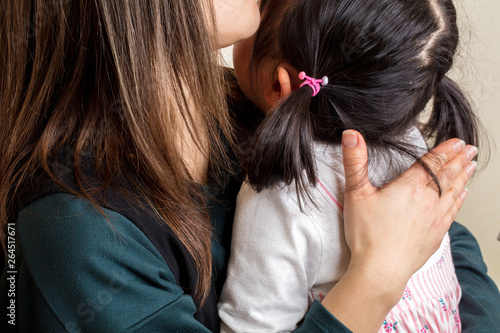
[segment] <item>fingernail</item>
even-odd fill
[[[475,157],[478,153],[478,148],[474,146],[469,146],[466,148],[466,152],[468,159],[471,159]]]
[[[472,176],[477,167],[477,163],[476,161],[472,161],[472,162],[468,164],[465,168],[466,171],[469,176]]]
[[[468,194],[469,189],[467,188],[466,188],[461,192],[460,196],[462,200],[463,201],[464,201]]]
[[[462,140],[460,140],[454,144],[453,148],[455,153],[459,153],[460,152],[464,149],[466,145],[464,141]]]
[[[342,143],[345,148],[350,149],[354,148],[357,146],[358,142],[357,136],[355,132],[348,130],[347,130],[343,132],[342,137]]]

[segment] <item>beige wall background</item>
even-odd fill
[[[500,138],[500,11],[500,0],[456,0],[462,37],[462,43],[459,53],[458,63],[453,72],[453,77],[463,86],[470,96],[476,111],[487,131],[490,137],[490,145],[491,153],[488,165],[477,173],[468,186],[470,191],[465,203],[457,218],[463,224],[467,226],[479,241],[491,277],[500,287],[500,241],[498,240],[500,231],[500,158],[499,154]],[[480,157],[479,164],[483,161]]]
[[[459,23],[461,30],[461,43],[456,65],[451,75],[464,89],[469,95],[477,113],[490,137],[490,145],[491,153],[489,162],[474,178],[469,184],[469,195],[456,220],[468,227],[478,240],[491,277],[500,286],[500,224],[500,158],[499,154],[500,138],[500,0],[455,0],[459,16]],[[232,51],[230,47],[222,50],[223,57],[227,65],[232,67]],[[479,164],[484,166],[484,159],[480,158]]]

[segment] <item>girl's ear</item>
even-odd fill
[[[269,107],[272,108],[277,105],[280,101],[290,95],[292,91],[293,84],[292,73],[290,73],[296,71],[292,69],[288,69],[280,64],[277,67],[275,72],[273,76],[273,83],[270,87],[266,89],[265,94],[265,100]]]

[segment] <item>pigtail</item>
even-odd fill
[[[299,204],[306,198],[310,199],[309,186],[316,184],[316,177],[313,144],[314,137],[311,122],[310,106],[311,102],[311,91],[307,86],[294,92],[265,119],[254,136],[246,160],[246,169],[249,182],[257,192],[282,182],[288,186],[294,181]]]
[[[429,120],[422,130],[424,137],[434,139],[434,147],[451,138],[459,138],[463,140],[468,144],[478,146],[478,121],[472,110],[471,106],[466,97],[456,83],[446,76],[437,84],[434,99],[433,110]]]

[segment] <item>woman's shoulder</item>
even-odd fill
[[[94,331],[109,327],[111,331],[120,331],[154,322],[172,325],[174,319],[167,313],[176,313],[181,317],[185,310],[192,317],[197,310],[191,298],[186,295],[160,253],[139,228],[123,215],[100,206],[96,206],[84,199],[65,193],[56,193],[38,199],[20,211],[16,225],[21,268],[26,266],[29,270],[21,270],[19,278],[26,279],[28,273],[33,283],[32,288],[36,288],[27,299],[41,297],[34,305],[50,308],[57,321],[64,324],[77,323],[79,327]],[[189,322],[198,326],[194,320]]]
[[[196,267],[191,255],[167,223],[151,205],[137,192],[124,175],[116,177],[111,185],[104,186],[98,178],[94,169],[95,160],[92,154],[83,155],[80,171],[84,180],[81,188],[74,170],[72,151],[69,147],[64,147],[52,167],[55,171],[51,177],[45,170],[38,170],[32,181],[24,187],[18,201],[17,217],[19,228],[29,231],[29,236],[36,232],[45,235],[47,242],[51,241],[54,246],[65,245],[72,242],[77,246],[95,245],[97,241],[104,240],[108,251],[118,251],[122,245],[119,241],[130,236],[129,241],[150,251],[160,258],[174,276],[174,281],[183,288],[194,293],[197,279]],[[58,237],[58,235],[75,236],[73,240],[69,237]],[[31,246],[31,242],[26,242],[27,246]],[[140,257],[140,251],[135,254]]]
[[[49,245],[63,251],[65,257],[71,254],[75,248],[93,248],[104,245],[112,246],[115,241],[109,242],[108,238],[115,239],[118,244],[127,239],[128,240],[134,239],[150,251],[161,258],[155,248],[132,222],[121,214],[94,204],[87,200],[67,193],[53,193],[38,199],[22,209],[19,213],[16,226],[23,246],[28,245],[48,247]],[[106,239],[105,243],[99,242]]]
[[[167,224],[145,206],[139,204],[135,205],[124,199],[119,200],[120,196],[107,195],[106,204],[97,204],[68,193],[61,192],[49,194],[35,200],[19,212],[16,226],[22,248],[27,257],[32,254],[34,259],[40,253],[45,253],[54,261],[54,265],[69,262],[74,265],[87,266],[95,265],[99,260],[103,264],[108,260],[116,261],[121,259],[125,263],[150,261],[160,268],[165,278],[188,290],[196,285],[197,273],[189,253]],[[72,269],[84,268],[76,266]]]

